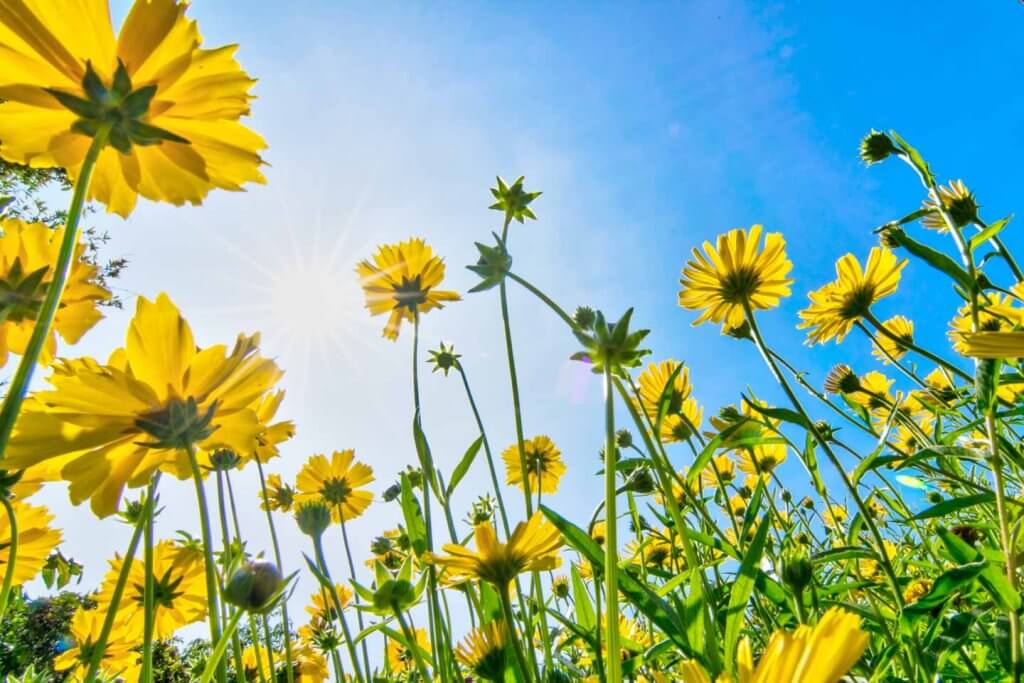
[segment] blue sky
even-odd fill
[[[871,228],[917,208],[923,194],[910,172],[896,164],[867,169],[857,160],[857,141],[870,128],[896,128],[922,150],[942,179],[965,178],[991,221],[1014,210],[1022,172],[1009,159],[1024,139],[1022,95],[1015,88],[1024,54],[1019,32],[1024,6],[1003,2],[859,3],[855,9],[830,3],[515,3],[296,3],[283,15],[280,3],[199,3],[192,9],[210,46],[238,41],[242,65],[259,80],[251,125],[269,140],[267,185],[242,194],[216,193],[201,209],[142,204],[128,222],[101,215],[93,221],[112,233],[109,254],[127,256],[132,264],[117,284],[124,299],[167,291],[184,310],[201,344],[231,341],[238,331],[263,330],[266,350],[286,368],[284,415],[298,422],[298,435],[268,469],[291,478],[309,455],[349,447],[376,469],[378,495],[415,456],[411,442],[410,329],[394,344],[379,337],[383,323],[364,312],[352,267],[381,243],[422,235],[447,259],[449,287],[465,292],[475,279],[463,266],[475,260],[474,244],[499,227],[500,214],[486,210],[494,175],[526,175],[527,188],[545,191],[535,205],[540,221],[511,229],[515,270],[569,309],[585,303],[615,315],[634,305],[636,324],[652,328],[653,359],[683,359],[691,368],[695,394],[711,414],[750,385],[765,397],[778,398],[754,349],[690,323],[694,316],[675,306],[679,270],[692,247],[727,229],[759,222],[786,235],[796,280],[793,297],[760,319],[771,342],[816,382],[840,358],[866,371],[869,347],[862,339],[809,351],[793,326],[807,292],[833,277],[833,260],[849,250],[862,257],[875,242]],[[552,505],[582,520],[600,497],[596,455],[602,440],[600,383],[567,360],[576,343],[540,303],[513,287],[510,298],[528,436],[546,433],[559,445],[570,469]],[[497,297],[492,290],[424,318],[423,348],[451,341],[462,355],[496,451],[514,441]],[[440,467],[448,472],[477,434],[456,378],[424,375],[424,422]],[[897,296],[878,307],[883,318],[901,311],[916,320],[919,339],[940,349],[955,302],[949,287],[912,263]],[[71,510],[60,487],[43,493],[66,530],[66,553],[86,563],[85,587],[97,584],[107,558],[124,546],[128,530]],[[160,536],[184,528],[197,533],[191,485],[165,480]],[[131,306],[113,313],[70,354],[105,355],[123,339]],[[256,505],[255,471],[237,477],[251,551],[270,550]],[[352,526],[353,544],[363,556],[372,537],[398,520],[395,506],[379,504]],[[298,569],[307,540],[281,518],[288,565]],[[455,501],[459,518],[486,483],[481,461]],[[795,489],[805,487],[805,474],[794,464],[784,474]],[[331,552],[336,574],[343,575],[339,542]]]

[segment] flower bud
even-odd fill
[[[626,429],[620,429],[615,433],[617,447],[624,449],[632,447],[633,441],[632,434]]]
[[[860,144],[860,156],[866,165],[870,165],[883,161],[893,154],[898,154],[899,150],[887,134],[872,129],[862,140]]]
[[[796,593],[802,592],[813,580],[813,567],[804,550],[791,550],[785,553],[783,558],[782,575],[783,581]]]
[[[299,503],[295,515],[297,524],[303,533],[313,538],[319,538],[329,526],[331,522],[331,510],[326,504],[320,501]]]
[[[245,563],[233,573],[224,589],[224,597],[227,602],[247,611],[261,611],[269,605],[273,597],[281,590],[283,583],[283,578],[275,564],[264,561],[251,561]]]
[[[594,310],[587,306],[580,306],[574,311],[573,320],[577,327],[583,330],[591,330],[596,320],[596,314]]]

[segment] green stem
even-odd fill
[[[208,617],[211,639],[211,643],[219,643],[221,638],[221,629],[219,612],[218,585],[212,543],[212,535],[209,511],[202,475],[197,459],[194,446],[190,444],[187,448],[196,494],[200,517],[204,556],[206,587],[208,599]],[[227,672],[226,665],[221,659],[217,664],[217,680],[221,683],[227,683]]]
[[[228,527],[226,508],[226,498],[223,483],[222,471],[218,468],[216,472],[217,498],[223,550],[222,559],[222,572],[226,575],[231,558],[232,552],[231,545],[231,537]],[[235,676],[238,683],[245,683],[246,674],[244,669],[243,652],[237,632],[232,637],[232,647],[235,669]],[[227,610],[226,602],[221,604],[222,609]],[[225,621],[228,617],[225,611],[222,615]],[[257,663],[259,663],[258,648],[255,648],[257,655]],[[251,630],[252,624],[252,619],[250,614],[249,621]],[[261,667],[257,666],[257,670],[261,672]]]
[[[347,534],[346,522],[342,516],[342,510],[338,505],[338,511],[344,546],[350,574],[351,581],[356,582],[356,575],[349,540]],[[365,638],[361,643],[361,647],[363,658],[364,670],[368,672],[371,671],[368,659],[368,652]],[[364,622],[361,610],[357,610],[357,622],[361,633],[365,629]],[[358,593],[354,593],[354,597],[356,606],[360,604]]]
[[[264,502],[265,511],[270,532],[275,561],[279,572],[284,573],[279,541],[277,535],[272,513],[269,506],[269,497],[266,485],[265,475],[261,464],[257,458],[256,463]],[[281,607],[285,652],[288,664],[286,671],[287,683],[294,683],[294,674],[292,665],[292,653],[290,627],[287,609],[287,600],[281,600]]]
[[[505,282],[503,280],[500,286],[500,302],[512,396],[517,448],[520,462],[520,471],[524,474],[522,481],[526,514],[528,518],[533,515],[533,504],[529,481],[526,474],[529,470],[525,454],[525,438],[522,417],[521,402],[513,348]]]
[[[110,128],[104,124],[95,134],[81,166],[74,188],[57,260],[53,265],[52,278],[38,312],[32,333],[0,410],[0,461],[5,455],[7,446],[36,365],[49,336],[53,321],[57,312],[78,243],[79,225],[92,174],[100,153],[106,144]]]
[[[394,612],[408,643],[408,648],[412,654],[419,673],[421,678],[424,683],[428,683],[432,680],[428,673],[428,669],[425,664],[420,653],[418,644],[415,636],[415,632],[410,628],[404,616],[401,611],[396,609]]]
[[[991,412],[985,417],[987,434],[991,448],[991,466],[994,484],[1001,545],[1006,559],[1006,574],[1012,590],[1017,592],[1016,560],[1010,531],[1006,505],[1005,485],[1002,469],[1002,458],[998,449],[998,427],[994,416]],[[1010,653],[1013,670],[1012,675],[1015,682],[1020,681],[1021,647],[1020,619],[1017,610],[1009,609],[1007,613],[1010,629]]]
[[[145,578],[144,593],[144,640],[142,664],[141,681],[148,683],[153,679],[152,661],[153,657],[153,638],[155,627],[156,610],[155,605],[154,548],[154,521],[155,515],[148,515],[144,533],[144,574]],[[157,471],[154,475],[148,495],[154,497],[161,473]]]
[[[974,380],[971,376],[954,365],[950,362],[931,352],[913,343],[901,338],[893,333],[887,328],[869,311],[862,316],[882,334],[894,342],[946,369],[964,380],[969,382]]]
[[[359,660],[353,642],[349,627],[345,618],[342,604],[324,556],[321,536],[315,535],[313,539],[316,560],[321,572],[328,582],[329,586],[328,592],[331,598],[340,621],[345,639],[345,643],[352,661],[356,680],[362,683],[364,679],[359,664]]]
[[[511,535],[510,527],[507,514],[503,500],[493,456],[485,429],[465,372],[461,362],[456,365],[463,382],[467,397],[483,441],[483,446],[489,470],[497,501],[506,539]]]
[[[614,396],[611,379],[611,369],[605,364],[604,373],[605,416],[605,462],[604,466],[606,535],[604,577],[606,600],[605,618],[606,626],[607,659],[606,680],[610,683],[620,683],[622,679],[619,634],[617,530],[616,493],[616,443],[614,423]]]
[[[519,637],[516,631],[515,621],[511,606],[509,586],[498,586],[500,599],[504,618],[508,631],[509,638],[512,642],[514,651],[518,665],[524,678],[529,682],[535,679],[533,669],[528,663]]]
[[[212,679],[214,675],[218,675],[224,664],[223,657],[229,642],[236,634],[238,623],[244,611],[239,609],[234,612],[228,621],[222,637],[215,641],[215,646],[210,656],[207,661],[200,679],[198,683],[209,683]]]
[[[113,627],[134,559],[146,525],[153,512],[153,498],[147,495],[146,503],[140,517],[136,522],[128,548],[122,561],[122,565],[110,601],[101,631],[93,646],[93,650],[88,669],[83,679],[87,683],[92,683],[97,680],[100,668],[106,649],[107,640]]]
[[[10,499],[5,495],[0,495],[0,502],[4,506],[9,521],[10,537],[8,547],[7,560],[2,587],[0,591],[0,624],[6,611],[12,586],[17,557],[19,534],[16,516]]]
[[[544,303],[574,331],[577,329],[576,324],[572,317],[563,309],[549,297],[530,283],[516,274],[510,272],[506,275],[514,281],[518,283],[538,298]]]

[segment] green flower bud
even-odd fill
[[[591,330],[596,320],[596,314],[594,310],[587,306],[581,306],[576,308],[573,317],[574,324],[580,329],[585,330]]]
[[[320,501],[312,501],[298,504],[295,515],[297,524],[303,533],[313,538],[319,538],[331,524],[331,510],[326,504]]]
[[[802,592],[813,580],[813,567],[804,549],[787,551],[783,556],[782,577],[784,582],[796,593]]]
[[[873,129],[861,140],[860,147],[860,156],[866,165],[870,165],[883,161],[891,155],[900,153],[890,137],[886,134]]]
[[[622,449],[630,448],[633,444],[633,439],[631,433],[626,429],[620,429],[615,433],[617,446]]]
[[[279,593],[284,583],[283,578],[275,564],[264,561],[251,561],[245,563],[233,573],[224,589],[224,597],[227,602],[240,608],[249,611],[260,612],[270,605],[275,595]]]

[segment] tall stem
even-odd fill
[[[1001,545],[1006,558],[1006,574],[1013,591],[1017,591],[1016,563],[1006,506],[1005,485],[1002,468],[1003,464],[998,445],[998,427],[994,415],[990,412],[986,417],[986,428],[991,447],[990,460],[994,484]],[[1012,674],[1015,683],[1020,680],[1021,644],[1020,617],[1016,610],[1010,609],[1006,612],[1010,628],[1010,653],[1013,670]]]
[[[529,682],[533,680],[534,676],[533,668],[528,663],[519,636],[516,631],[515,621],[511,606],[509,585],[498,586],[503,614],[508,632],[509,638],[512,642],[515,655],[523,677]]]
[[[218,593],[218,585],[212,543],[212,535],[208,505],[202,476],[196,456],[194,447],[190,444],[187,449],[190,464],[195,488],[200,517],[204,557],[206,587],[208,599],[208,617],[211,639],[211,643],[219,643],[221,636]],[[221,659],[217,664],[216,676],[219,683],[227,683],[227,671],[225,662]]]
[[[398,621],[408,643],[408,649],[412,654],[420,676],[425,683],[431,680],[426,666],[419,651],[418,643],[415,636],[415,632],[410,628],[406,619],[401,611],[396,609],[394,613]]]
[[[346,523],[339,505],[338,510],[344,546],[350,574],[351,581],[355,582],[356,576],[350,545],[347,533]],[[361,647],[363,658],[364,668],[367,673],[371,671],[368,659],[368,653],[365,639],[361,642]],[[361,610],[357,610],[357,622],[361,633],[365,627]],[[357,592],[354,596],[356,605],[359,605],[359,597]]]
[[[604,465],[606,525],[604,580],[606,597],[605,628],[608,655],[607,659],[606,680],[610,683],[620,683],[622,679],[618,619],[618,567],[617,544],[616,479],[616,445],[614,421],[614,396],[611,380],[611,371],[606,363],[604,370],[605,420],[605,461]]]
[[[461,376],[468,400],[482,438],[484,451],[497,501],[506,539],[511,535],[510,527],[503,499],[492,452],[487,435],[464,369],[461,362],[456,365]]]
[[[344,615],[343,606],[332,578],[323,553],[322,540],[321,535],[313,535],[313,541],[316,560],[322,574],[327,578],[329,586],[329,593],[341,624],[346,644],[353,667],[356,680],[362,683],[364,679],[360,668],[357,654],[352,639],[351,633]]]
[[[136,522],[132,536],[122,562],[122,566],[115,585],[100,633],[93,646],[93,650],[88,669],[83,679],[87,683],[92,683],[97,680],[100,668],[106,649],[106,644],[115,621],[120,603],[126,586],[131,567],[149,517],[153,512],[153,498],[147,495],[146,503],[140,517]]]
[[[7,446],[36,365],[49,336],[53,321],[57,312],[77,246],[80,220],[93,171],[100,153],[106,144],[109,133],[109,126],[104,125],[97,131],[87,152],[74,187],[56,263],[53,265],[52,278],[38,312],[32,333],[0,410],[0,461],[5,455]]]
[[[256,462],[267,520],[270,532],[275,561],[279,572],[284,575],[280,546],[269,504],[269,496],[267,491],[265,475],[261,463],[257,458]],[[294,683],[294,673],[292,665],[292,652],[290,628],[286,600],[281,600],[281,607],[285,652],[288,664],[286,671],[287,683]]]
[[[144,639],[141,680],[145,683],[149,683],[153,678],[152,662],[153,658],[153,638],[155,626],[155,610],[154,543],[154,514],[147,516],[144,533],[144,574],[145,578],[144,591]],[[148,495],[154,497],[161,473],[157,471],[154,475]]]
[[[7,560],[2,587],[0,591],[0,624],[6,611],[12,587],[14,572],[17,560],[18,542],[19,536],[17,520],[11,501],[6,495],[0,494],[0,502],[4,506],[9,522],[10,536],[8,546]]]

